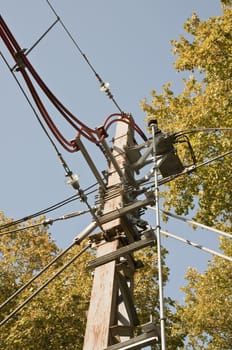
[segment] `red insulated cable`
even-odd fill
[[[4,21],[2,17],[0,17],[0,22],[1,28],[0,33],[8,49],[16,62],[17,64],[19,56],[22,62],[28,69],[38,84],[53,104],[59,111],[68,122],[79,132],[85,137],[89,139],[89,140],[93,142],[97,142],[97,141],[93,134],[98,134],[97,131],[88,127],[73,115],[54,95],[44,83],[35,70],[27,58],[22,51],[19,45],[12,34]],[[73,119],[79,126],[74,123],[71,119]],[[18,55],[18,57],[15,56]],[[22,69],[21,72],[22,74]]]
[[[146,136],[141,129],[134,121],[134,120],[131,115],[121,114],[116,113],[108,116],[104,121],[103,125],[106,131],[107,131],[112,124],[116,121],[126,122],[127,124],[131,125],[131,127],[145,140],[143,141],[147,141],[147,137]],[[107,123],[112,117],[116,117],[114,116],[120,117],[122,118],[119,118],[114,121],[111,121],[108,125]]]
[[[15,39],[13,35],[6,24],[2,16],[0,14],[0,26],[3,32],[4,30],[5,34],[8,38],[8,42],[11,42],[11,45],[15,47],[16,52],[17,52],[21,50],[19,45]]]
[[[19,69],[42,116],[54,135],[57,139],[68,152],[76,152],[76,147],[73,141],[69,141],[63,136],[54,123],[49,115],[33,85],[31,80],[26,72],[24,68],[26,67],[37,83],[48,98],[61,114],[78,133],[79,137],[80,135],[97,144],[101,143],[107,135],[106,131],[110,128],[111,125],[117,121],[120,121],[129,124],[144,140],[148,140],[143,132],[134,121],[132,117],[129,115],[117,113],[112,114],[107,117],[100,128],[94,129],[90,128],[73,115],[56,97],[42,80],[22,50],[8,27],[0,15],[0,35],[2,38],[15,61],[19,65]],[[115,119],[110,121],[110,119],[117,117]],[[95,135],[99,138],[97,139],[94,135]]]
[[[122,117],[122,114],[120,113],[113,113],[115,114],[111,114],[107,117],[105,119],[103,122],[102,126],[105,127],[107,122],[112,118],[117,116],[118,117]]]
[[[29,89],[38,108],[45,121],[49,127],[56,138],[68,152],[73,151],[73,144],[69,141],[65,139],[51,119],[47,111],[37,93],[30,79],[24,70],[23,69],[22,73]],[[71,150],[68,146],[72,147],[72,149]]]
[[[77,131],[81,131],[80,127],[84,130],[88,134],[92,136],[92,134],[97,132],[95,130],[88,127],[72,114],[56,97],[51,91],[44,83],[37,73],[28,60],[24,54],[23,60],[32,75],[38,84],[50,100],[56,107],[65,118]],[[67,116],[67,115],[72,118],[75,122],[79,124],[81,126],[76,126]]]

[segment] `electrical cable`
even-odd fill
[[[11,68],[2,52],[0,52],[0,54],[4,62],[8,68],[16,82],[21,91],[26,99],[34,114],[42,129],[48,138],[55,150],[57,154],[60,154],[54,142],[43,124],[37,112],[22,86]]]
[[[167,236],[183,242],[196,248],[200,249],[213,255],[215,255],[227,260],[231,262],[232,262],[232,257],[230,257],[215,251],[209,248],[203,246],[197,243],[190,241],[179,236],[177,236],[166,231],[161,230],[161,233],[165,236]]]
[[[36,296],[46,287],[47,287],[50,282],[51,282],[57,277],[67,268],[78,258],[87,250],[91,247],[91,244],[89,244],[85,247],[76,255],[67,263],[51,277],[44,283],[31,295],[22,303],[16,308],[4,319],[0,322],[0,326],[4,325],[8,320],[9,320],[19,311],[25,306]]]
[[[57,128],[46,109],[33,85],[31,80],[25,68],[26,68],[50,101],[71,126],[81,135],[87,138],[88,140],[97,144],[101,142],[107,135],[107,134],[103,126],[96,129],[91,129],[79,119],[74,116],[56,97],[41,79],[27,58],[23,50],[17,42],[1,16],[0,17],[0,35],[17,64],[17,70],[20,71],[28,87],[36,105],[40,113],[53,134],[62,146],[69,152],[76,152],[78,148],[74,140],[68,141]],[[133,128],[145,139],[147,138],[140,128],[133,122]],[[122,121],[130,123],[131,118],[126,120],[124,119],[125,115],[122,111],[121,114]]]
[[[232,154],[232,150],[228,150],[230,151],[225,152],[222,154],[214,157],[199,164],[193,165],[188,168],[187,168],[183,171],[177,174],[169,176],[165,178],[159,180],[159,185],[161,185],[167,183],[180,176],[183,175],[191,173],[201,167],[209,164],[226,156]]]
[[[3,60],[7,66],[14,78],[16,82],[27,101],[33,112],[43,131],[47,137],[56,153],[57,157],[59,158],[60,162],[64,169],[66,174],[69,175],[71,174],[71,171],[64,159],[61,153],[58,149],[56,145],[46,129],[41,120],[37,112],[31,102],[25,91],[14,73],[11,69],[7,61],[1,51],[0,54]]]
[[[187,143],[188,145],[189,150],[191,157],[193,166],[194,165],[196,164],[196,157],[193,150],[192,146],[187,135],[185,134],[181,134],[183,135],[179,135],[175,137],[175,143]]]
[[[131,114],[122,113],[122,114],[115,113],[110,115],[104,120],[104,121],[102,125],[105,131],[106,132],[113,123],[118,122],[123,122],[130,125],[143,139],[145,141],[147,141],[147,137],[146,136],[141,129],[135,122]],[[115,117],[117,117],[117,118],[111,121],[109,120]]]
[[[220,230],[213,227],[210,227],[204,224],[199,223],[194,220],[182,217],[182,216],[169,212],[164,210],[160,210],[164,215],[180,220],[189,224],[190,225],[192,225],[197,226],[201,228],[206,229],[224,237],[232,239],[232,232],[231,234]],[[156,210],[157,209],[150,206],[148,206],[146,207],[152,210]]]
[[[50,26],[41,36],[30,48],[31,49],[26,50],[26,53],[24,54],[28,55],[40,42],[50,31],[57,23],[59,20],[59,18],[57,18]],[[14,64],[16,65],[11,68],[12,72],[16,67],[17,69],[17,64]]]
[[[14,225],[17,225],[21,223],[29,220],[39,216],[44,215],[59,208],[68,204],[80,198],[78,194],[76,194],[64,200],[52,205],[47,208],[43,209],[39,211],[24,217],[15,221],[10,222],[2,225],[0,225],[0,230],[5,229]],[[87,192],[87,195],[91,194],[97,191],[97,189],[94,190],[89,192],[86,191],[88,191],[97,185],[97,183],[96,183],[83,190],[85,191],[83,192]]]
[[[208,133],[212,132],[223,131],[228,131],[232,132],[232,128],[226,128],[220,127],[218,128],[201,128],[191,129],[187,129],[175,132],[173,135],[176,136],[178,136],[186,134],[196,133],[205,132],[210,132]]]
[[[79,216],[90,212],[90,210],[83,210],[81,211],[75,212],[70,214],[64,215],[60,217],[52,219],[53,218],[49,218],[45,220],[40,223],[38,223],[31,225],[22,227],[14,230],[8,231],[0,232],[0,236],[12,234],[23,231],[33,228],[41,226],[46,226],[51,225],[55,222],[63,220],[65,220]]]
[[[116,107],[120,112],[121,113],[123,113],[123,111],[119,105],[110,91],[109,88],[108,84],[103,81],[101,77],[96,71],[86,55],[82,50],[75,39],[74,38],[69,31],[64,23],[58,15],[56,11],[52,5],[51,4],[49,0],[46,0],[47,3],[50,8],[59,21],[63,28],[66,33],[73,43],[76,48],[90,68],[99,82],[101,87],[101,91],[104,91],[106,94],[112,101]]]
[[[39,272],[32,278],[17,290],[4,302],[0,305],[0,310],[4,307],[17,296],[22,292],[32,283],[45,272],[47,271],[49,267],[50,267],[62,257],[73,247],[77,244],[76,243],[75,241],[70,245],[53,259]]]
[[[44,83],[35,70],[32,66],[17,42],[12,34],[1,16],[0,17],[0,35],[6,45],[12,56],[18,65],[18,71],[20,71],[23,77],[26,82],[34,100],[40,112],[47,124],[50,128],[54,135],[57,139],[67,151],[73,152],[77,151],[75,143],[66,140],[56,127],[39,97],[25,69],[26,67],[40,87],[66,120],[81,134],[89,139],[90,141],[95,142],[94,134],[99,134],[99,131],[89,128],[72,114],[54,95]]]

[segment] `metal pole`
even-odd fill
[[[152,119],[149,123],[149,128],[150,126],[152,130],[153,142],[153,149],[154,169],[155,191],[156,218],[156,224],[157,246],[158,269],[159,294],[160,312],[161,343],[161,350],[166,350],[165,327],[164,304],[163,290],[162,269],[162,265],[161,242],[161,234],[160,219],[159,198],[158,175],[157,153],[156,146],[157,121]]]

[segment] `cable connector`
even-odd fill
[[[15,53],[15,57],[16,63],[12,69],[10,70],[13,71],[17,71],[17,72],[24,69],[25,67],[24,60],[23,62],[23,57],[26,51],[26,49],[24,48]]]
[[[108,137],[108,135],[104,127],[105,126],[101,126],[96,129],[98,134],[99,139],[101,139],[103,137],[104,138]]]
[[[81,189],[80,188],[79,182],[78,179],[79,181],[79,176],[77,174],[73,174],[72,172],[68,173],[67,172],[66,179],[67,177],[66,183],[70,185],[72,185],[73,188],[77,190]]]

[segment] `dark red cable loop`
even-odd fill
[[[73,147],[73,145],[71,142],[65,139],[51,119],[46,109],[42,103],[37,93],[34,88],[33,84],[28,76],[25,71],[22,71],[22,73],[29,89],[39,110],[45,121],[49,127],[56,138],[66,150],[70,152],[74,152],[73,148],[72,149],[67,146]]]
[[[107,131],[112,124],[116,121],[119,121],[124,122],[130,125],[144,140],[145,141],[147,141],[147,137],[146,136],[141,129],[134,121],[133,117],[131,115],[115,113],[116,114],[112,114],[107,117],[104,122],[103,125],[104,126],[106,131]],[[116,117],[115,116],[121,117],[113,121],[111,121],[108,125],[107,123],[112,117]]]
[[[145,140],[147,140],[146,136],[134,121],[131,115],[128,115],[124,113],[115,113],[108,116],[104,121],[101,127],[94,129],[90,128],[82,122],[69,111],[57,98],[42,80],[22,50],[8,27],[0,15],[0,34],[5,44],[15,61],[18,69],[21,73],[36,104],[43,118],[55,137],[67,151],[72,152],[77,151],[77,146],[75,145],[75,141],[68,141],[58,129],[52,120],[41,100],[30,78],[25,69],[26,67],[30,73],[49,100],[66,120],[78,133],[78,137],[82,136],[88,139],[88,140],[97,144],[101,143],[107,136],[107,131],[114,122],[120,121],[131,125],[136,132]],[[115,117],[117,119],[110,120]]]
[[[73,127],[78,131],[82,130],[77,126],[67,117],[67,115],[76,122],[77,123],[84,129],[86,133],[91,135],[96,132],[95,130],[88,127],[78,119],[61,103],[44,83],[25,56],[24,54],[23,58],[26,65],[32,75],[41,88],[50,100],[62,114],[65,118]],[[65,113],[67,114],[66,116]]]
[[[84,136],[88,138],[92,141],[96,141],[92,135],[97,133],[95,130],[88,127],[73,115],[54,95],[44,83],[35,70],[27,58],[24,54],[19,45],[13,36],[3,19],[0,17],[1,32],[0,33],[7,47],[17,64],[19,57],[22,62],[28,69],[38,84],[50,100],[61,113],[74,128],[81,132]],[[82,127],[82,132],[81,128],[76,125],[69,119],[65,113],[72,119]],[[20,71],[20,66],[19,69]]]
[[[21,50],[19,45],[15,39],[13,35],[9,29],[1,15],[0,16],[0,27],[2,27],[1,30],[2,28],[1,32],[4,31],[6,36],[10,38],[8,39],[7,39],[10,44],[11,41],[11,45],[14,46],[16,51],[20,51]]]
[[[111,114],[107,117],[105,119],[102,125],[104,128],[106,124],[112,117],[117,117],[115,116],[120,117],[122,117],[122,114],[120,113],[114,113],[112,114]]]
[[[129,121],[125,119],[124,119],[119,118],[115,119],[110,122],[109,123],[106,127],[105,130],[107,131],[111,126],[113,124],[117,122],[122,122],[126,124],[131,125],[130,121]]]

